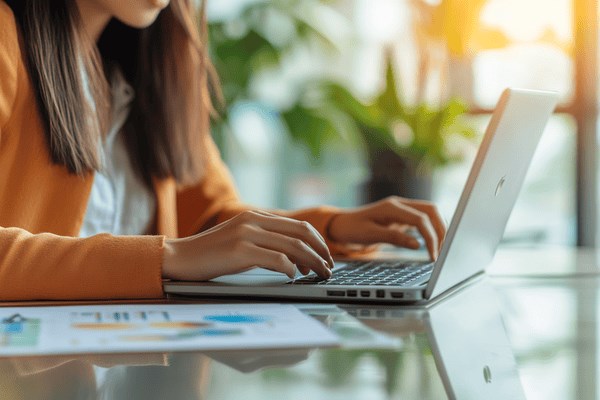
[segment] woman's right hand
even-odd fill
[[[301,273],[306,274],[312,270],[322,278],[330,278],[333,260],[323,238],[314,227],[307,222],[283,217],[262,211],[246,211],[229,220],[196,235],[180,239],[166,239],[163,260],[163,277],[171,279],[205,281],[224,275],[242,272],[258,266],[286,274],[291,278],[295,277],[296,265]]]

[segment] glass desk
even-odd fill
[[[595,399],[600,397],[597,381],[599,375],[598,310],[600,283],[596,252],[589,250],[553,249],[502,249],[489,269],[489,276],[428,308],[348,305],[302,306],[306,311],[326,324],[335,325],[353,344],[338,348],[195,353],[137,354],[0,358],[0,399],[271,399],[435,399]],[[384,346],[370,339],[369,332],[383,333],[392,340]],[[340,318],[348,323],[340,328]]]

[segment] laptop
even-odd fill
[[[164,290],[167,294],[188,295],[208,297],[270,298],[347,302],[382,303],[424,303],[457,289],[480,276],[493,257],[521,188],[536,148],[547,122],[557,103],[557,93],[551,92],[507,88],[501,95],[476,156],[438,257],[435,262],[419,261],[393,258],[336,262],[332,277],[326,281],[313,274],[304,277],[299,275],[294,279],[260,268],[239,274],[223,276],[207,282],[163,281]]]

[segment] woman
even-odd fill
[[[161,278],[206,280],[225,274],[240,272],[259,265],[293,276],[297,268],[305,274],[311,271],[328,278],[333,264],[330,252],[345,253],[382,242],[418,249],[419,243],[398,226],[414,225],[424,237],[431,257],[436,258],[445,228],[434,205],[394,197],[361,208],[345,210],[323,207],[293,212],[256,210],[241,203],[208,132],[210,65],[196,23],[192,0],[110,0],[0,0],[0,300],[28,299],[150,298],[163,296]]]

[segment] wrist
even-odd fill
[[[163,278],[167,278],[172,279],[176,275],[175,271],[176,267],[176,257],[177,253],[176,246],[176,239],[165,239],[163,247],[163,264],[162,272]]]
[[[334,225],[337,221],[338,223],[339,217],[343,215],[342,211],[337,213],[333,214],[330,218],[325,227],[325,238],[328,242],[332,242],[339,243],[340,241],[336,237],[334,233],[335,232]]]

